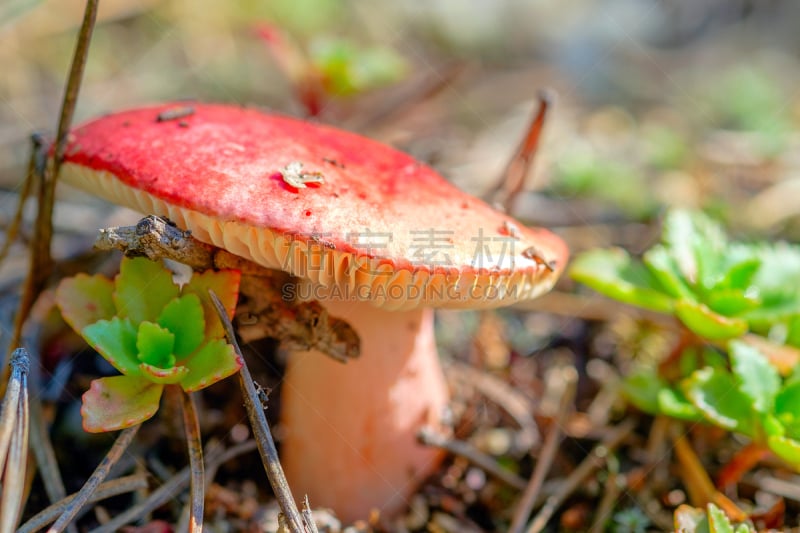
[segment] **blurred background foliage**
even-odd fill
[[[796,232],[797,206],[780,204],[763,217],[764,200],[788,197],[774,192],[800,189],[794,177],[798,139],[793,130],[799,114],[797,50],[800,42],[792,22],[800,17],[800,6],[791,1],[679,0],[657,1],[436,0],[396,2],[368,0],[285,0],[226,2],[203,0],[103,0],[78,111],[78,121],[111,110],[162,100],[192,98],[265,106],[296,115],[307,113],[301,86],[311,78],[325,93],[318,98],[319,119],[384,139],[434,164],[459,185],[475,193],[490,187],[518,142],[539,87],[554,87],[561,98],[550,120],[530,191],[517,205],[517,215],[536,222],[569,225],[611,216],[644,221],[669,205],[706,207],[746,230]],[[82,4],[79,0],[10,0],[0,10],[0,185],[9,190],[20,182],[29,132],[53,129]],[[397,114],[391,113],[423,83],[442,83],[442,90]],[[563,208],[563,200],[591,200],[579,210]]]

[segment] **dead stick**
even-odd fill
[[[90,498],[89,503],[94,503],[115,496],[143,489],[147,487],[147,480],[145,474],[135,474],[102,483]],[[73,494],[49,506],[32,517],[16,531],[19,533],[31,533],[39,530],[49,523],[55,520],[73,500],[77,494]]]
[[[534,160],[548,110],[552,106],[554,99],[553,93],[548,90],[540,90],[538,96],[538,109],[530,123],[525,136],[514,155],[509,162],[504,172],[502,179],[494,191],[494,200],[502,206],[506,212],[510,212],[514,201],[523,188],[525,177]]]
[[[181,393],[184,426],[187,440],[187,446],[190,462],[190,471],[191,475],[190,482],[190,532],[195,533],[202,533],[203,523],[204,501],[205,493],[203,455],[198,417],[193,397],[187,392]]]
[[[140,423],[122,431],[117,438],[112,447],[75,497],[66,508],[64,512],[52,526],[48,529],[48,533],[58,533],[64,530],[68,524],[72,521],[80,509],[89,502],[91,496],[108,475],[112,467],[116,464],[128,447],[139,429]]]
[[[123,526],[137,519],[154,510],[173,498],[188,484],[190,477],[190,467],[188,466],[177,473],[170,479],[149,495],[145,500],[133,507],[127,509],[105,524],[89,532],[91,533],[115,533]],[[223,463],[241,454],[253,450],[251,442],[246,442],[216,454],[208,453],[209,463],[219,462]]]
[[[423,444],[440,448],[468,460],[491,475],[512,487],[522,491],[527,484],[524,479],[505,469],[490,456],[480,451],[465,441],[448,438],[428,426],[424,426],[418,433],[417,438]]]
[[[30,268],[25,282],[18,312],[15,321],[10,347],[19,346],[23,326],[35,301],[42,289],[52,270],[52,258],[50,248],[53,230],[53,208],[55,200],[55,187],[66,146],[67,136],[70,128],[87,58],[89,46],[97,14],[98,0],[87,0],[85,11],[70,69],[61,109],[54,149],[52,167],[46,166],[39,177],[38,206],[37,216],[31,248]],[[0,388],[4,388],[9,377],[6,369],[0,379]]]
[[[213,290],[208,290],[219,316],[224,326],[228,342],[233,346],[242,362],[242,367],[239,373],[240,383],[243,393],[246,408],[259,449],[260,455],[269,480],[287,522],[288,527],[291,533],[305,533],[302,517],[297,507],[280,463],[277,452],[261,402],[235,336],[232,325],[223,305]]]
[[[580,485],[593,471],[604,464],[608,455],[613,452],[616,448],[633,430],[635,426],[635,420],[629,420],[617,426],[605,440],[596,446],[590,453],[566,479],[559,487],[555,493],[548,497],[540,511],[529,524],[526,533],[537,533],[543,530],[552,516],[560,506]]]
[[[558,446],[562,437],[562,429],[566,424],[567,415],[572,411],[571,406],[575,396],[578,375],[573,367],[566,367],[561,372],[561,378],[564,382],[564,388],[561,395],[558,414],[553,423],[547,436],[536,464],[534,471],[514,513],[512,523],[509,529],[509,533],[522,533],[532,510],[538,497],[546,475],[558,450]]]

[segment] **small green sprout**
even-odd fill
[[[677,210],[669,213],[664,223],[662,241],[644,254],[642,261],[637,261],[624,250],[618,248],[588,251],[575,258],[570,273],[573,278],[612,298],[648,309],[674,315],[689,329],[701,337],[711,340],[724,340],[738,337],[749,331],[782,337],[781,342],[800,346],[800,310],[800,247],[782,243],[774,244],[729,242],[721,226],[701,213]]]
[[[136,425],[152,417],[158,408],[164,385],[178,385],[187,392],[199,390],[237,372],[242,363],[231,345],[226,343],[223,329],[208,295],[209,288],[215,291],[231,317],[236,304],[240,275],[238,271],[227,270],[194,274],[189,282],[181,287],[173,281],[171,272],[159,264],[144,258],[123,258],[118,276],[112,280],[100,275],[91,276],[83,274],[62,280],[56,292],[56,301],[66,322],[123,375],[96,379],[83,397],[82,413],[84,430],[91,432],[111,431]]]
[[[750,523],[742,523],[734,526],[731,521],[721,509],[710,502],[705,510],[692,507],[688,505],[682,505],[676,509],[673,519],[675,531],[690,533],[754,533],[757,531]]]

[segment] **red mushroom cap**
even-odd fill
[[[474,308],[500,306],[538,296],[551,288],[569,256],[563,241],[547,230],[517,226],[514,220],[455,188],[431,169],[403,153],[363,137],[329,127],[242,107],[199,104],[170,104],[110,114],[73,130],[62,171],[64,180],[116,203],[147,213],[166,215],[199,239],[271,268],[282,269],[334,291],[390,309],[411,308],[421,305]]]

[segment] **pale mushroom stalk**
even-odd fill
[[[331,507],[347,522],[364,517],[364,509],[378,509],[386,517],[404,506],[408,494],[439,462],[441,451],[417,444],[416,433],[424,424],[438,425],[447,403],[448,394],[435,346],[433,331],[433,310],[422,307],[408,311],[386,311],[364,302],[337,302],[325,301],[325,305],[333,315],[343,318],[355,328],[361,339],[361,357],[344,365],[316,352],[293,353],[289,359],[282,404],[282,420],[288,430],[284,441],[282,462],[296,495],[306,493],[314,495],[313,504]]]

